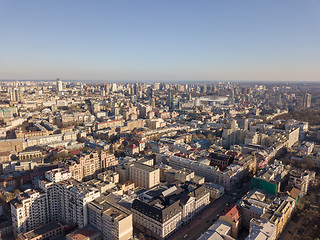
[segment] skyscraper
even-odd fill
[[[18,101],[18,102],[20,101],[22,97],[22,93],[20,89],[19,87],[19,89],[15,88],[11,88],[10,90],[9,88],[10,100],[11,101]]]
[[[174,95],[172,87],[171,89],[170,87],[169,91],[167,103],[169,107],[169,110],[173,110],[174,106]]]
[[[311,106],[311,101],[312,95],[308,93],[306,93],[304,99],[304,107],[306,108],[310,108]]]
[[[60,78],[57,78],[56,81],[56,86],[57,94],[61,93],[63,90],[63,84]]]

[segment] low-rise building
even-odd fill
[[[291,169],[291,171],[289,171],[289,179],[288,184],[289,186],[293,186],[296,188],[300,189],[303,193],[304,195],[307,194],[307,193],[312,182],[315,178],[315,172],[310,171],[301,169]]]
[[[218,218],[221,220],[227,222],[231,225],[231,236],[236,239],[238,236],[238,234],[241,222],[241,209],[236,205],[235,204],[228,212]]]
[[[288,197],[284,199],[279,198],[272,195],[268,195],[261,191],[255,190],[251,190],[247,195],[243,197],[239,204],[241,208],[242,212],[242,221],[244,226],[249,228],[251,219],[264,219],[273,223],[276,227],[276,239],[280,234],[284,227],[290,218],[295,205],[295,199]]]
[[[88,225],[86,226],[66,235],[66,240],[102,240],[103,238],[102,234],[97,228],[92,226],[93,225]]]
[[[281,161],[275,160],[274,163],[263,169],[251,180],[251,187],[261,189],[265,191],[270,194],[276,194],[280,191],[281,183],[283,183],[286,178],[288,174],[288,170],[285,165],[283,165]]]
[[[231,224],[227,222],[222,220],[218,220],[211,226],[210,226],[208,230],[200,236],[197,240],[216,240],[220,239],[227,240],[234,240],[233,236],[232,238],[231,236],[232,228]]]
[[[17,237],[18,240],[41,240],[50,239],[55,237],[60,236],[64,234],[63,227],[64,227],[61,223],[57,222],[51,222],[47,224],[43,224],[33,230],[30,231],[25,233],[20,233]]]
[[[267,221],[264,219],[251,219],[250,224],[249,234],[246,239],[247,240],[258,240],[262,239],[267,240],[276,240],[276,229],[277,229],[276,225],[270,222],[271,221]]]

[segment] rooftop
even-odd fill
[[[31,239],[39,236],[49,232],[53,230],[62,227],[60,228],[64,227],[59,223],[55,222],[52,222],[44,225],[42,225],[35,229],[24,234],[22,235],[26,238],[24,239]]]
[[[73,240],[80,240],[95,239],[94,236],[96,237],[101,234],[98,229],[90,225],[89,225],[85,227],[77,230],[74,232],[67,235],[67,237],[68,237]]]

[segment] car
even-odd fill
[[[188,236],[188,234],[186,234],[185,233],[184,238],[187,238]]]

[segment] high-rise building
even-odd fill
[[[312,95],[308,93],[306,93],[304,99],[304,107],[306,108],[310,108],[311,106],[311,101]]]
[[[20,89],[21,88],[17,89],[19,88],[12,88],[9,90],[10,96],[10,101],[14,101],[15,103],[15,101],[19,102],[20,101],[22,97],[22,93]]]
[[[47,194],[42,191],[28,189],[24,192],[20,194],[17,198],[11,201],[11,214],[13,230],[14,234],[16,235],[20,233],[24,233],[34,229],[40,225],[44,224],[49,222],[49,218],[47,200]]]
[[[89,184],[81,183],[77,181],[72,179],[66,180],[59,182],[51,182],[45,179],[39,181],[39,187],[45,192],[45,198],[42,200],[45,201],[47,207],[46,210],[47,219],[51,221],[62,221],[69,224],[74,224],[79,227],[83,227],[88,224],[87,204],[95,199],[100,196],[99,190],[93,186]],[[39,225],[45,222],[41,222]]]
[[[169,110],[171,110],[171,112],[174,108],[174,93],[172,88],[170,88],[169,91],[167,103],[169,107]]]
[[[56,81],[56,86],[57,94],[61,93],[63,90],[63,84],[60,78],[57,78]]]

